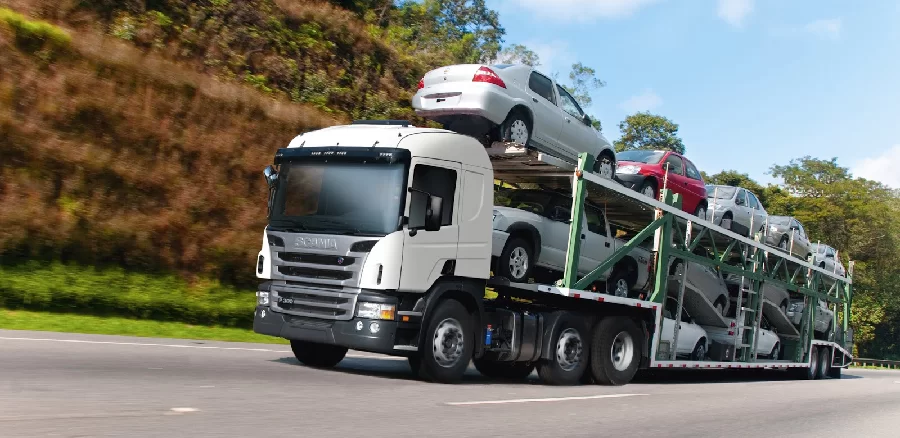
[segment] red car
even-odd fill
[[[665,171],[667,166],[669,170],[667,184],[667,188],[682,196],[682,209],[705,220],[707,207],[707,196],[705,183],[700,173],[691,161],[679,154],[674,152],[661,150],[630,150],[617,153],[617,169],[615,179],[625,186],[648,196],[658,199],[660,190],[665,180]]]

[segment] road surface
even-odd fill
[[[672,382],[653,381],[619,386],[546,387],[538,383],[533,375],[531,382],[510,384],[487,381],[472,369],[464,383],[456,385],[431,384],[414,380],[405,360],[353,352],[335,370],[316,370],[299,365],[286,346],[0,330],[0,437],[56,436],[209,437],[293,436],[298,437],[547,437],[605,436],[678,437],[841,436],[896,437],[900,428],[900,372],[859,370],[846,371],[840,380],[804,381],[772,380],[721,380],[714,375]]]

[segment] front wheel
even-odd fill
[[[655,187],[652,181],[648,179],[644,181],[638,190],[643,195],[654,199],[658,198]]]
[[[290,340],[291,349],[297,360],[306,365],[317,368],[332,368],[342,361],[349,348],[333,345],[329,345],[297,340]]]
[[[524,239],[520,237],[516,237],[509,240],[506,244],[499,258],[498,265],[499,274],[512,282],[523,283],[527,282],[533,266],[533,250],[531,245]]]
[[[701,338],[696,345],[691,355],[691,360],[696,361],[703,361],[706,357],[707,351],[705,341],[706,340]]]
[[[418,375],[425,380],[443,383],[454,383],[461,380],[471,359],[474,345],[471,316],[464,306],[456,300],[446,299],[438,303],[423,335],[422,349],[420,351],[420,358],[415,365],[411,359],[410,364],[413,369],[418,368]]]
[[[605,154],[601,154],[597,160],[594,165],[594,172],[603,178],[612,180],[615,176],[615,166],[612,158]]]
[[[632,380],[639,367],[641,351],[641,331],[632,319],[626,317],[616,316],[601,319],[596,325],[592,333],[591,354],[591,373],[596,382],[605,385],[624,385]]]
[[[696,209],[694,213],[694,215],[702,220],[705,220],[706,218],[707,213],[707,209],[706,205],[700,204]]]
[[[542,359],[537,366],[538,373],[541,380],[550,385],[573,385],[580,382],[588,366],[590,345],[589,340],[589,330],[579,318],[569,312],[561,316],[554,330],[551,343],[549,346],[552,350],[550,359]]]
[[[532,130],[530,120],[521,109],[514,109],[508,116],[501,126],[501,138],[505,141],[510,141],[525,146],[529,143]]]

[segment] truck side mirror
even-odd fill
[[[422,229],[426,231],[436,231],[440,229],[443,215],[442,198],[417,189],[410,188],[408,190],[410,194],[410,206],[408,222],[408,227],[411,232],[411,235],[415,235],[414,231]]]
[[[277,181],[278,175],[277,171],[275,169],[272,165],[268,165],[263,171],[265,179],[269,188],[274,188]]]

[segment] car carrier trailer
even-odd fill
[[[525,379],[536,368],[541,380],[549,384],[595,383],[617,385],[629,383],[639,369],[782,369],[798,378],[840,377],[840,370],[850,364],[852,275],[843,278],[761,243],[762,235],[751,240],[680,210],[680,197],[663,188],[657,201],[583,169],[593,169],[593,157],[583,153],[575,164],[514,144],[496,143],[489,149],[473,138],[444,130],[412,127],[408,122],[364,121],[309,132],[295,138],[287,148],[279,149],[265,173],[270,188],[268,221],[255,271],[261,280],[254,319],[255,332],[289,339],[297,360],[314,367],[334,367],[350,349],[407,357],[414,372],[426,380],[448,383],[459,381],[471,362],[485,376],[501,379]],[[491,275],[492,196],[495,180],[556,190],[572,190],[573,202],[565,270],[555,284],[514,283]],[[727,328],[735,341],[726,344],[714,343],[706,360],[675,360],[679,323],[671,343],[660,340],[665,297],[677,297],[677,322],[683,305],[701,324]],[[684,286],[689,262],[680,276],[668,269],[674,259],[688,260],[749,279],[750,288],[740,288],[734,322],[723,319],[701,291]],[[629,241],[587,276],[577,276],[585,199],[599,206]],[[636,298],[620,297],[593,291],[595,282],[647,239],[652,239],[652,281],[648,290]],[[798,328],[759,292],[766,281],[806,300],[802,322]],[[783,345],[780,358],[758,359],[754,347],[763,313],[779,332]],[[823,339],[814,339],[814,309],[820,299],[833,306],[835,331]],[[497,297],[486,299],[485,288],[492,288]]]

